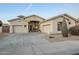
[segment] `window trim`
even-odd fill
[[[57,31],[61,31],[60,25],[61,27],[62,23],[63,22],[58,22],[57,25]]]

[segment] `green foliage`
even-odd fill
[[[0,19],[0,28],[2,25],[2,21]]]
[[[74,26],[69,29],[70,34],[75,35],[79,35],[79,25],[75,26]]]
[[[61,29],[63,37],[68,37],[68,31],[67,24],[65,20],[63,20],[62,23]]]

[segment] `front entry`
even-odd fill
[[[28,21],[28,26],[29,32],[38,32],[39,30],[40,24],[39,26],[39,21],[30,21],[29,23]]]

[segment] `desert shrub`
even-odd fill
[[[78,25],[76,26],[70,27],[69,32],[70,34],[75,35],[79,35],[79,26]]]
[[[63,20],[62,23],[61,29],[63,37],[68,37],[68,31],[67,24],[65,20]]]

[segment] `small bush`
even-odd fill
[[[69,33],[73,35],[79,35],[79,26],[77,25],[78,26],[74,26],[69,29]]]

